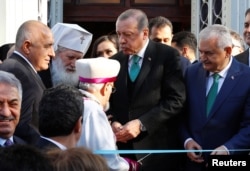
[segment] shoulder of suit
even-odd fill
[[[237,59],[245,57],[247,57],[245,58],[249,57],[249,47],[248,49],[241,53],[233,57]]]

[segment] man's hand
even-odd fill
[[[197,151],[198,152],[187,152],[187,155],[191,161],[195,162],[200,163],[204,162],[204,160],[202,156],[201,157],[201,153]],[[185,148],[187,149],[185,150],[202,150],[201,146],[192,139],[188,141]]]
[[[227,150],[225,147],[226,146],[220,146],[218,147],[212,151],[211,155],[229,155],[229,154]]]
[[[116,121],[114,122],[113,122],[111,126],[114,133],[115,133],[119,132],[122,128],[123,127],[122,124]]]
[[[115,133],[117,141],[123,142],[127,142],[127,141],[137,137],[140,133],[141,132],[140,129],[140,121],[137,119],[127,122],[125,125],[119,127],[119,131],[117,128]],[[114,124],[113,122],[112,126]]]

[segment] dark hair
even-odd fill
[[[174,35],[172,39],[172,42],[175,42],[177,47],[181,48],[181,49],[186,45],[190,47],[194,52],[196,52],[197,46],[197,41],[196,36],[192,33],[188,31],[182,31],[180,32],[179,32],[175,34]]]
[[[42,135],[47,137],[60,136],[69,135],[73,130],[76,124],[79,119],[83,114],[83,98],[81,92],[76,88],[72,86],[66,85],[59,85],[55,87],[45,90],[42,98],[40,102],[39,111],[39,130]]]
[[[170,28],[173,33],[173,27],[172,22],[168,19],[162,16],[158,16],[149,20],[149,31],[151,35],[152,26],[153,27],[159,28],[167,26],[166,25],[170,27]]]
[[[52,169],[52,165],[50,164],[50,160],[47,157],[47,155],[34,147],[29,145],[20,145],[16,144],[8,147],[0,147],[0,170],[3,171],[51,171]]]
[[[56,149],[52,149],[46,152],[48,156],[51,161],[54,171],[107,171],[109,170],[106,162],[105,159],[98,155],[94,154],[90,151],[87,149],[83,147],[74,147],[76,148],[71,148],[64,150]]]
[[[4,61],[7,57],[7,54],[9,50],[14,44],[15,43],[9,43],[2,45],[0,48],[0,60]]]
[[[245,17],[246,16],[250,13],[250,8],[248,8],[245,13]]]
[[[101,36],[94,41],[92,50],[91,55],[91,57],[98,57],[97,52],[97,48],[99,44],[105,41],[109,41],[113,43],[115,48],[118,50],[116,51],[119,51],[119,47],[118,38],[116,34],[112,34],[110,35],[105,35]]]

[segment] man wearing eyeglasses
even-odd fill
[[[86,147],[93,151],[100,150],[116,150],[116,139],[109,122],[105,112],[109,107],[109,100],[111,93],[115,92],[114,83],[120,69],[120,65],[118,61],[101,57],[97,57],[99,58],[82,59],[76,60],[76,72],[79,77],[79,87],[84,97],[83,129],[78,145]],[[135,161],[121,157],[117,154],[101,154],[106,160],[110,170],[124,171],[131,170],[135,171],[139,168],[139,164]]]

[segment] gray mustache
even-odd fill
[[[7,121],[11,121],[16,119],[13,117],[7,117],[0,115],[0,122]]]

